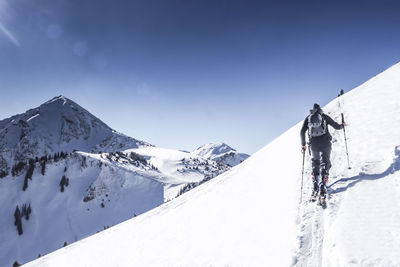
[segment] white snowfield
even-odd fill
[[[217,175],[229,169],[228,166],[200,158],[191,158],[191,153],[149,146],[136,149],[131,149],[116,153],[96,153],[76,152],[68,155],[67,159],[61,159],[56,162],[52,160],[47,161],[45,175],[41,174],[41,165],[37,163],[32,176],[32,180],[28,180],[28,188],[22,192],[25,170],[15,176],[10,175],[0,180],[0,249],[0,266],[11,266],[16,259],[19,263],[25,263],[60,248],[66,242],[70,244],[84,238],[150,210],[177,196],[180,189],[188,183],[196,183],[204,179],[206,175]],[[22,219],[23,235],[19,236],[15,227],[13,215],[17,204],[21,210],[23,204],[31,205],[32,213],[29,220]],[[147,159],[147,164],[143,164],[136,161],[129,161],[131,151]],[[70,181],[61,193],[60,180],[64,176]],[[194,169],[185,168],[185,164],[191,165],[181,159],[191,159]],[[206,166],[209,170],[205,171]]]
[[[307,154],[303,196],[303,202],[299,203],[300,198],[301,176],[300,129],[302,121],[238,166],[176,199],[142,215],[33,261],[25,266],[334,266],[400,266],[400,64],[397,64],[323,108],[334,119],[340,122],[340,112],[345,114],[351,169],[347,169],[343,131],[330,130],[333,136],[332,166],[330,179],[328,204],[326,210],[308,201],[311,191],[310,159]]]

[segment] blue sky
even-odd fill
[[[0,118],[5,118],[39,105],[57,95],[65,95],[84,107],[118,131],[163,147],[190,150],[210,141],[223,141],[243,152],[254,153],[297,122],[303,119],[314,102],[324,105],[334,98],[340,89],[350,90],[383,70],[400,61],[400,7],[395,1],[304,1],[168,0],[119,1],[91,0],[1,0],[0,5],[0,91],[2,98]]]

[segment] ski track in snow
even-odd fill
[[[298,221],[300,225],[298,240],[299,240],[299,248],[292,266],[306,267],[304,266],[322,266],[325,231],[325,221],[334,217],[340,204],[339,197],[336,195],[332,195],[332,189],[328,184],[327,206],[324,208],[318,204],[318,199],[314,202],[311,201],[308,193],[312,191],[312,184],[309,180],[303,194],[303,200],[299,208]],[[333,177],[333,181],[339,178]]]
[[[382,214],[377,220],[377,224],[385,228],[385,224],[391,225],[396,224],[394,227],[400,227],[400,222],[396,223],[393,214],[400,212],[400,208],[396,206],[391,207],[397,211],[390,211],[386,208],[387,202],[397,202],[400,198],[400,194],[396,192],[396,188],[400,186],[400,181],[398,173],[400,169],[400,147],[396,147],[392,164],[384,171],[379,174],[368,174],[362,173],[353,177],[342,177],[338,174],[331,178],[332,182],[328,187],[327,207],[324,209],[315,202],[310,201],[307,194],[312,191],[312,185],[311,181],[305,181],[306,185],[303,194],[303,200],[300,204],[298,217],[299,227],[299,247],[294,259],[293,266],[303,267],[310,266],[399,266],[389,259],[400,256],[399,252],[392,249],[397,244],[382,244],[384,253],[389,252],[388,259],[382,258],[359,260],[354,259],[345,263],[337,260],[330,263],[330,258],[324,255],[324,251],[332,249],[324,241],[326,235],[332,235],[331,227],[335,222],[336,218],[342,218],[337,216],[341,208],[341,203],[345,200],[348,206],[349,198],[356,198],[365,203],[364,209],[360,209],[358,203],[353,204],[357,210],[358,219],[351,219],[355,225],[360,225],[360,221],[366,220],[370,220],[369,214]],[[371,188],[366,190],[362,196],[357,196],[357,192],[348,192],[358,184]],[[392,194],[387,194],[388,188],[384,190],[377,190],[376,187],[392,187]],[[368,169],[368,164],[363,168]],[[354,257],[351,252],[349,257]],[[305,173],[305,179],[307,179],[307,173]],[[386,194],[380,195],[382,191]],[[377,182],[373,185],[371,182]],[[345,235],[345,238],[351,239]],[[333,243],[333,247],[337,246]],[[391,178],[392,184],[389,181]]]
[[[324,239],[324,209],[318,204],[318,200],[314,202],[311,202],[308,195],[303,193],[303,200],[300,206],[298,222],[300,221],[299,248],[295,258],[293,266],[321,266],[322,258],[322,247]],[[309,185],[304,189],[307,193],[312,191],[312,186],[310,182]]]

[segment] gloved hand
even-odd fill
[[[347,126],[348,125],[344,122],[342,122],[343,127]]]
[[[302,152],[305,152],[307,148],[307,146],[303,145],[305,146],[301,146]]]

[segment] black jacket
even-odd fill
[[[327,115],[323,113],[322,114],[323,118],[326,122],[326,126],[331,125],[334,129],[338,130],[343,129],[343,125],[341,124],[336,123],[332,118]],[[305,138],[305,134],[308,129],[308,116],[307,116],[304,121],[303,125],[301,129],[300,136],[301,134],[301,142],[302,146],[305,146],[306,144]],[[329,136],[330,139],[330,135],[328,127],[327,127],[326,131],[327,130],[325,135],[322,136]]]

